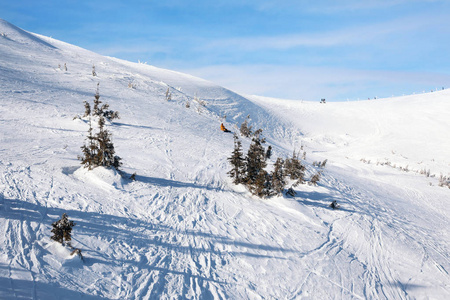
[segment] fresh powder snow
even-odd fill
[[[450,90],[394,98],[342,103],[277,99],[241,95],[207,81],[185,74],[103,56],[57,40],[25,31],[0,19],[0,299],[450,299],[450,189],[442,184],[450,175]],[[271,169],[277,157],[287,158],[295,151],[306,152],[306,179],[319,170],[314,162],[328,160],[318,185],[303,184],[295,187],[296,195],[261,199],[253,196],[241,185],[233,185],[227,173],[230,169],[228,158],[233,150],[233,134],[220,132],[220,123],[235,133],[249,114],[253,129],[261,128],[274,153],[268,163]],[[77,159],[86,140],[89,124],[84,115],[84,101],[92,102],[98,84],[101,101],[120,113],[120,119],[107,123],[117,153],[122,159],[121,171],[99,167],[89,171]],[[60,219],[64,212],[76,224],[72,232],[72,246],[81,250],[82,258],[70,254],[72,250],[50,239],[52,223]],[[248,138],[241,138],[245,152],[252,141]],[[341,209],[334,210],[328,205],[336,200]],[[165,99],[168,90],[172,99]],[[129,179],[134,172],[137,180]]]

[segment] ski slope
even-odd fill
[[[318,103],[243,96],[204,80],[180,73],[103,56],[57,40],[24,31],[5,21],[0,22],[0,299],[450,299],[449,218],[450,189],[438,186],[438,175],[450,175],[449,90],[398,98],[346,103]],[[233,186],[226,174],[229,169],[227,158],[233,149],[233,135],[220,132],[221,123],[234,132],[249,114],[254,128],[261,128],[276,157],[285,157],[304,146],[308,177],[316,171],[312,161],[329,160],[318,186],[301,185],[296,188],[297,197],[254,198],[242,186]],[[98,82],[101,99],[122,117],[109,125],[117,154],[123,158],[123,176],[112,170],[98,168],[91,171],[82,168],[78,159],[89,128],[86,120],[75,117],[84,113],[83,101],[92,101]],[[71,251],[50,240],[51,225],[65,212],[75,223],[72,245],[82,250],[84,260],[69,255]],[[335,199],[341,204],[341,210],[332,210],[328,205]],[[172,101],[165,100],[167,88],[172,93]],[[430,178],[420,173],[421,169],[430,170]],[[127,178],[136,171],[136,182]],[[251,140],[243,139],[244,150]],[[91,74],[94,65],[97,76]]]

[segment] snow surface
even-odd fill
[[[0,278],[0,299],[356,299],[450,299],[449,214],[450,189],[438,186],[438,175],[450,175],[450,91],[358,102],[325,104],[239,95],[210,82],[180,73],[102,56],[50,38],[26,32],[0,19]],[[220,123],[235,131],[248,114],[254,128],[263,128],[269,144],[274,147],[274,156],[286,157],[303,146],[309,177],[318,169],[311,162],[329,160],[318,186],[301,185],[296,188],[296,198],[278,197],[263,200],[253,197],[240,186],[233,186],[225,173],[229,170],[227,159],[233,149],[233,135],[220,132]],[[101,99],[120,112],[121,119],[109,125],[117,153],[123,160],[124,177],[112,170],[98,168],[91,171],[82,168],[78,160],[88,129],[87,121],[73,117],[84,114],[83,101],[92,101],[98,82]],[[70,254],[70,250],[50,240],[51,223],[59,219],[65,211],[75,223],[72,245],[82,250],[84,260]],[[341,206],[341,210],[333,210],[328,206],[335,199]],[[172,92],[172,101],[164,100],[167,87]],[[430,170],[430,177],[420,174],[420,170]],[[135,171],[137,181],[127,179]],[[243,139],[244,149],[251,141]],[[93,64],[98,76],[92,76]],[[194,97],[206,102],[204,107]]]

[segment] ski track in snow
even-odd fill
[[[297,122],[316,118],[321,110],[328,110],[320,117],[326,119],[333,112],[328,107],[277,101],[243,97],[213,84],[187,75],[109,58],[48,38],[27,33],[0,19],[0,32],[6,32],[8,39],[0,37],[0,231],[0,299],[345,299],[450,299],[449,248],[448,190],[427,184],[426,178],[359,162],[359,155],[385,136],[384,120],[379,116],[370,119],[374,127],[364,124],[371,136],[358,137],[359,132],[338,133],[333,126],[315,131],[309,124]],[[254,128],[262,128],[276,155],[286,157],[304,143],[313,159],[331,158],[318,186],[299,185],[295,198],[277,197],[267,200],[257,199],[229,182],[227,157],[232,150],[233,136],[219,132],[218,127],[226,114],[226,127],[233,128],[249,114]],[[99,81],[101,99],[121,113],[121,119],[109,125],[118,154],[124,159],[124,177],[110,170],[99,169],[86,173],[76,160],[87,131],[86,120],[72,118],[82,113],[84,100],[91,100]],[[72,245],[82,250],[84,260],[70,256],[70,251],[50,240],[51,225],[65,212],[75,223]],[[193,101],[195,94],[209,103],[204,107]],[[328,206],[335,199],[341,204],[341,210],[333,210]],[[168,86],[174,99],[168,102],[164,98]],[[337,145],[350,146],[344,156]],[[370,108],[351,108],[365,115]],[[311,164],[307,164],[309,176],[316,170]],[[98,76],[89,75],[94,63]],[[292,117],[280,118],[287,111],[293,111]],[[136,171],[137,181],[126,179]],[[68,71],[61,70],[57,64],[68,65]],[[187,100],[191,101],[191,109],[184,108]],[[251,141],[243,139],[244,150]],[[392,157],[396,159],[401,156],[392,150]],[[362,141],[367,142],[368,148],[361,147]]]

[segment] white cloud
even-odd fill
[[[446,84],[450,84],[450,74],[415,72],[404,72],[357,70],[319,67],[285,66],[257,65],[234,66],[226,65],[184,70],[184,72],[209,80],[240,93],[295,99],[299,99],[317,101],[323,98],[342,101],[348,98],[352,100],[379,97],[387,97],[395,95],[418,93],[424,90],[428,91],[435,88],[440,88]]]
[[[284,50],[297,47],[327,47],[343,45],[357,45],[373,43],[384,38],[394,35],[400,36],[406,33],[425,29],[431,26],[437,26],[440,24],[448,24],[447,16],[441,16],[425,16],[419,17],[415,16],[407,17],[379,23],[369,23],[363,26],[355,26],[322,32],[271,36],[241,37],[213,40],[201,45],[203,49],[216,49],[229,48],[238,49],[246,51],[253,51],[265,49],[269,49]]]

